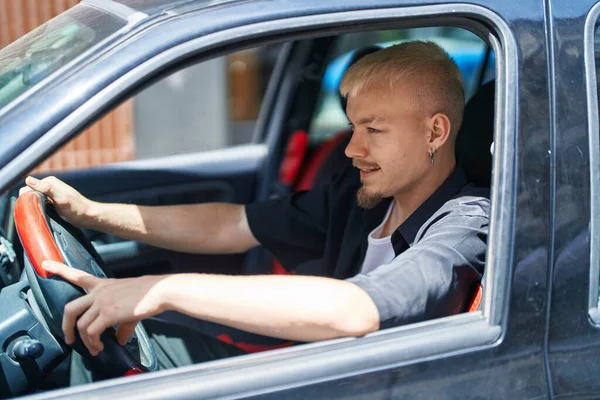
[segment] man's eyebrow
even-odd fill
[[[385,118],[381,117],[378,117],[373,116],[369,117],[366,117],[362,118],[358,121],[358,125],[371,124],[369,123],[378,122],[385,122]]]

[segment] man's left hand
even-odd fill
[[[75,341],[75,324],[84,344],[94,357],[103,350],[103,344],[99,337],[107,328],[118,325],[117,334],[117,339],[121,345],[126,343],[132,335],[137,324],[140,320],[163,312],[157,286],[157,283],[167,276],[145,276],[137,278],[117,279],[107,279],[99,278],[85,272],[54,261],[44,261],[42,267],[51,273],[57,275],[73,284],[83,288],[87,294],[65,305],[62,327],[67,345]]]

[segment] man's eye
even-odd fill
[[[374,128],[368,127],[367,129],[368,133],[378,133],[382,131],[379,130]]]

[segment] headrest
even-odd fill
[[[370,54],[378,51],[382,49],[382,47],[375,45],[371,45],[361,48],[355,50],[351,57],[346,70],[355,63],[362,58]],[[347,99],[340,95],[339,97],[341,104],[342,108],[345,113],[347,103]]]
[[[469,100],[465,108],[463,122],[457,137],[455,152],[458,164],[462,167],[469,181],[481,187],[490,187],[491,183],[492,159],[492,147],[494,130],[495,81],[492,80],[480,87],[476,94]]]

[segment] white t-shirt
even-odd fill
[[[380,237],[384,225],[390,216],[395,202],[392,201],[384,218],[381,224],[370,233],[368,237],[368,246],[361,270],[361,273],[366,273],[370,272],[378,267],[389,263],[396,257],[391,240],[391,235],[384,237]]]

